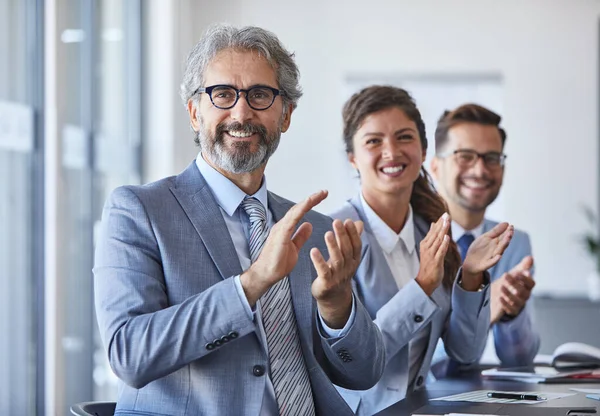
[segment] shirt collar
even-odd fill
[[[398,235],[376,214],[366,201],[361,193],[360,198],[369,224],[380,246],[386,253],[390,254],[397,244],[399,240],[403,241],[409,253],[412,254],[415,249],[415,241],[413,215],[412,207],[409,205],[406,222]]]
[[[454,241],[458,241],[464,234],[468,233],[472,234],[475,239],[479,238],[483,234],[484,222],[483,222],[474,228],[470,230],[466,230],[459,225],[459,224],[452,220],[451,225],[452,234]]]
[[[230,180],[207,163],[200,152],[196,159],[196,164],[200,172],[204,178],[212,192],[219,206],[231,217],[247,195]],[[258,191],[252,196],[259,200],[268,212],[268,195],[266,183],[266,178],[263,176],[262,184]]]

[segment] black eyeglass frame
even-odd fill
[[[227,84],[218,84],[210,86],[198,88],[192,95],[193,96],[199,93],[206,93],[210,98],[212,104],[217,108],[225,110],[233,108],[239,100],[241,91],[245,93],[245,98],[248,105],[253,109],[259,111],[263,111],[269,109],[273,104],[277,96],[286,96],[285,91],[264,85],[256,85],[246,89],[239,89]],[[225,87],[236,91],[236,98],[232,105],[224,107],[215,104],[212,95],[212,91],[219,87]],[[255,89],[268,89],[274,94],[271,102],[266,108],[257,108],[250,103],[249,92]]]
[[[455,156],[461,153],[467,153],[476,156],[473,163],[467,166],[471,167],[475,165],[480,157],[486,166],[493,169],[496,168],[504,167],[507,155],[503,153],[493,151],[484,153],[480,153],[472,149],[457,149],[452,152],[442,157]],[[490,165],[488,159],[490,155],[498,156],[498,165]]]

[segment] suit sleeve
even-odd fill
[[[475,362],[485,347],[489,322],[489,288],[479,292],[468,292],[461,288],[455,283],[453,290],[452,307],[443,336],[444,342],[449,356],[462,363]],[[387,357],[393,357],[410,342],[421,328],[429,323],[440,309],[432,299],[428,297],[416,281],[412,280],[399,291],[382,307],[377,312],[375,322],[382,331]]]
[[[355,390],[366,390],[375,385],[383,373],[386,353],[383,344],[381,333],[370,317],[367,311],[355,295],[355,312],[354,321],[345,335],[340,338],[328,338],[320,327],[321,323],[317,322],[321,345],[328,363],[325,367],[333,383],[345,388]]]
[[[495,347],[495,351],[503,366],[508,367],[527,366],[532,364],[535,356],[538,353],[540,345],[540,338],[533,325],[533,320],[532,316],[533,308],[533,298],[530,298],[519,315],[509,321],[503,322],[497,322],[493,327]],[[507,264],[511,268],[518,263],[526,256],[532,254],[531,246],[529,236],[523,233],[522,244],[519,245],[519,250],[515,250]]]
[[[430,299],[415,281],[411,280],[401,290],[397,291],[389,301],[371,315],[365,310],[366,316],[378,327],[382,337],[386,360],[392,359],[401,349],[405,347],[418,331],[425,327],[440,310],[437,304]],[[357,282],[368,281],[367,276],[371,276],[378,272],[377,266],[372,259],[371,249],[368,244],[363,242],[363,252],[361,264],[353,281],[355,292],[359,294],[358,298],[362,299],[360,295],[365,288],[358,287]]]
[[[386,351],[386,356],[391,359],[414,338],[417,332],[430,323],[434,316],[440,309],[425,293],[415,280],[411,280],[384,305],[377,311],[376,315],[375,322],[382,332]]]
[[[352,282],[353,286],[353,321],[349,327],[345,328],[342,337],[332,338],[327,335],[321,325],[320,318],[315,316],[316,334],[323,357],[316,353],[317,357],[322,367],[332,382],[337,385],[352,390],[366,390],[374,386],[379,380],[385,368],[386,360],[386,352],[381,332],[374,322],[358,296],[355,277]],[[364,267],[364,259],[365,247],[363,246],[363,260],[356,273],[359,274]],[[321,246],[322,253],[326,252],[326,246]],[[319,242],[324,244],[324,239],[320,238]]]
[[[229,342],[255,331],[255,326],[236,290],[233,277],[226,279],[176,305],[169,305],[159,246],[148,216],[140,200],[130,189],[123,187],[112,192],[104,207],[101,232],[97,244],[94,271],[95,304],[99,328],[112,370],[125,383],[135,388],[140,388],[218,349],[218,340]]]
[[[452,308],[442,337],[446,351],[449,357],[462,364],[470,364],[477,361],[485,348],[489,328],[490,316],[490,288],[488,284],[483,290],[476,292],[466,291],[458,285],[458,277],[454,284],[452,292]]]

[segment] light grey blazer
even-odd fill
[[[530,298],[518,316],[510,320],[497,322],[492,327],[495,351],[503,367],[520,367],[532,365],[540,346],[540,337],[534,327],[533,311],[534,307],[534,299]],[[529,236],[523,231],[516,229],[510,243],[499,262],[489,270],[492,282],[500,278],[504,274],[520,263],[525,256],[532,254]],[[450,361],[444,350],[441,340],[438,345],[432,361],[432,373],[438,378],[453,376],[456,371],[469,371],[476,368],[476,365],[450,365]],[[489,231],[499,223],[485,218],[482,233]]]
[[[362,237],[362,260],[355,279],[357,293],[382,333],[385,345],[387,361],[384,373],[380,381],[372,388],[365,391],[352,391],[342,388],[338,390],[353,409],[358,408],[358,415],[373,414],[403,399],[408,391],[421,387],[424,383],[428,373],[432,356],[439,338],[444,338],[447,354],[461,363],[471,363],[477,360],[485,346],[490,317],[489,300],[489,286],[479,292],[467,292],[455,283],[451,292],[443,286],[438,287],[429,298],[414,279],[399,290],[384,255],[368,222],[359,195],[342,206],[339,210],[332,214],[333,218],[350,218],[363,220],[365,225]],[[409,341],[421,330],[429,330],[429,339],[422,363],[413,383],[409,380]],[[416,250],[419,254],[419,245],[429,230],[429,225],[418,215],[414,214]]]
[[[267,381],[261,368],[269,368],[265,337],[245,309],[232,277],[242,272],[236,251],[217,203],[196,165],[192,163],[183,173],[143,186],[120,187],[111,194],[104,208],[101,232],[97,244],[94,272],[95,301],[98,323],[111,368],[121,380],[116,415],[259,415]],[[323,415],[343,415],[352,413],[331,382],[353,389],[366,389],[375,384],[383,371],[385,355],[381,334],[360,302],[356,302],[355,320],[346,337],[333,339],[323,337],[316,317],[316,302],[311,294],[311,282],[317,277],[308,253],[315,246],[328,258],[323,234],[331,228],[332,219],[312,211],[303,218],[313,225],[313,233],[301,251],[297,265],[289,276],[294,310],[297,321],[304,359],[308,370],[317,413]],[[281,219],[293,203],[269,192],[269,206],[276,222]]]
[[[495,351],[503,366],[508,367],[527,366],[532,364],[535,356],[538,352],[540,345],[540,337],[534,327],[533,315],[533,301],[531,297],[519,315],[509,321],[502,321],[495,324],[493,328]],[[516,228],[510,243],[499,262],[489,270],[493,282],[520,263],[525,256],[532,255],[531,243],[528,234]],[[485,234],[499,223],[485,218],[483,231]]]

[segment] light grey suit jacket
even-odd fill
[[[494,345],[496,353],[503,367],[519,367],[532,365],[534,358],[538,352],[540,345],[540,338],[534,327],[532,314],[533,310],[533,301],[531,297],[523,309],[515,318],[508,321],[497,322],[492,328],[494,336]],[[520,263],[525,256],[532,255],[532,251],[529,236],[525,232],[515,229],[513,237],[498,263],[489,270],[492,282],[500,278],[504,274]],[[435,377],[440,378],[454,375],[458,371],[467,371],[476,368],[475,364],[470,366],[450,364],[448,357],[444,352],[442,343],[440,341],[433,359]],[[499,223],[485,218],[482,232],[486,233]]]
[[[236,251],[217,203],[194,162],[182,174],[147,185],[120,187],[112,193],[105,205],[102,229],[97,245],[94,273],[96,311],[100,330],[111,367],[121,381],[116,415],[259,415],[267,381],[260,368],[269,369],[265,337],[245,309],[232,277],[242,272]],[[324,415],[343,415],[352,413],[331,382],[353,389],[366,389],[375,384],[383,370],[385,355],[381,334],[360,302],[355,303],[356,311],[354,323],[345,337],[333,339],[323,338],[316,314],[316,302],[311,294],[311,284],[316,275],[309,256],[310,247],[318,247],[327,259],[324,233],[331,229],[331,219],[311,210],[303,219],[313,224],[313,233],[301,251],[297,265],[289,277],[294,310],[297,321],[304,359],[308,370],[317,413]],[[281,219],[293,203],[269,192],[269,206],[276,222]]]
[[[359,197],[355,197],[333,214],[333,218],[350,218],[363,220],[365,225],[362,237],[362,260],[355,278],[357,293],[372,317],[382,332],[386,350],[387,364],[381,380],[371,389],[364,391],[339,390],[352,408],[358,408],[358,415],[369,415],[379,411],[404,398],[408,390],[417,389],[423,385],[428,373],[431,359],[439,337],[443,338],[449,355],[460,362],[471,363],[477,360],[485,346],[490,317],[489,300],[489,286],[479,292],[467,292],[455,283],[451,292],[443,286],[438,287],[429,298],[414,279],[399,290],[380,246],[370,227]],[[414,383],[409,380],[409,343],[420,330],[429,330],[429,338],[426,351]],[[414,217],[416,250],[419,254],[419,245],[429,230],[429,225],[415,213]]]
[[[540,345],[540,338],[533,325],[532,313],[533,307],[533,299],[530,299],[518,316],[509,321],[495,323],[493,327],[495,351],[503,366],[508,367],[527,366],[532,364],[535,356],[538,352]],[[499,262],[489,270],[493,282],[521,262],[525,256],[532,255],[532,251],[529,236],[524,232],[516,229],[510,243]],[[499,223],[485,218],[483,232],[486,233]]]

